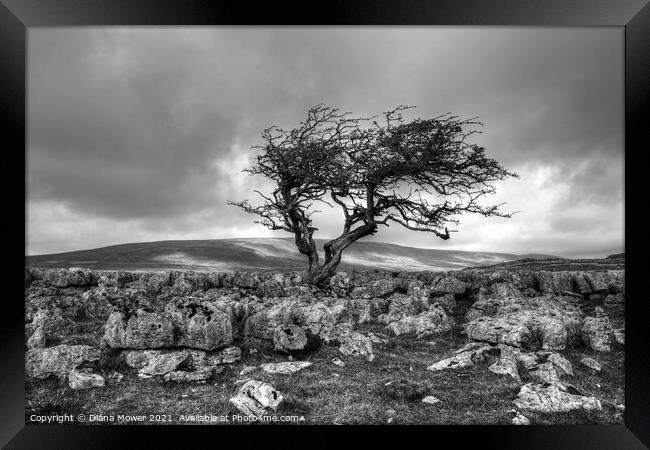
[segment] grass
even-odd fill
[[[303,416],[305,424],[386,424],[391,417],[393,424],[510,424],[513,401],[521,385],[509,377],[488,372],[486,363],[463,369],[428,372],[427,366],[449,355],[468,341],[456,329],[453,333],[428,340],[418,340],[408,336],[390,337],[382,326],[375,324],[363,324],[358,329],[389,339],[383,346],[375,346],[375,358],[371,363],[362,358],[346,358],[334,347],[325,346],[305,358],[314,364],[293,375],[270,375],[258,370],[246,377],[269,382],[284,395],[284,400],[276,414]],[[106,363],[100,369],[106,375],[116,368],[126,375],[121,383],[107,382],[106,388],[76,391],[56,379],[26,382],[26,423],[31,414],[116,415],[160,414],[173,416],[204,414],[223,416],[239,413],[228,401],[236,390],[235,381],[242,378],[238,374],[244,366],[287,360],[286,356],[266,349],[250,355],[246,346],[242,346],[243,357],[206,384],[166,383],[159,379],[140,380],[133,370],[126,370],[115,361]],[[603,402],[603,411],[542,414],[523,411],[533,424],[623,423],[622,415],[613,405],[624,403],[623,348],[617,345],[611,353],[597,353],[579,346],[561,353],[572,363],[575,376],[563,379],[587,395],[593,395]],[[584,356],[591,356],[601,363],[603,371],[596,375],[578,362]],[[423,395],[434,395],[442,401],[435,405],[421,403]],[[346,362],[345,367],[335,366],[330,360],[337,356]]]

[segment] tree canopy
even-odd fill
[[[412,107],[400,106],[377,117],[358,117],[321,104],[309,109],[305,120],[289,131],[273,125],[262,132],[263,145],[255,147],[258,151],[253,164],[245,171],[253,175],[262,175],[273,182],[275,188],[269,194],[257,191],[263,202],[255,207],[246,200],[229,203],[260,217],[256,222],[273,229],[293,233],[298,250],[309,258],[308,271],[313,282],[317,284],[326,280],[340,263],[343,250],[358,239],[376,233],[379,227],[397,224],[411,230],[429,232],[443,239],[450,239],[449,224],[458,224],[458,216],[464,213],[474,213],[486,216],[510,217],[511,213],[501,211],[502,203],[486,206],[479,203],[480,198],[495,192],[493,182],[518,175],[505,169],[495,160],[488,157],[484,148],[472,142],[472,136],[479,133],[482,124],[474,119],[463,119],[448,113],[431,118],[406,120],[403,114]],[[340,208],[343,216],[342,234],[324,244],[325,260],[320,262],[313,234],[316,230],[311,219],[316,202]]]

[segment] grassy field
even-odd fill
[[[464,369],[429,372],[427,366],[449,355],[468,341],[456,329],[453,333],[430,340],[418,340],[408,336],[389,337],[382,326],[374,325],[359,325],[359,331],[370,331],[389,340],[385,345],[375,347],[376,358],[370,363],[363,358],[346,358],[340,355],[337,348],[324,346],[306,358],[314,364],[293,375],[270,375],[259,370],[246,377],[270,382],[285,397],[276,415],[305,417],[299,424],[511,424],[513,401],[521,385],[507,376],[495,374],[487,370],[489,362]],[[228,401],[237,389],[235,385],[242,367],[270,362],[285,361],[287,357],[269,350],[251,354],[246,346],[242,346],[243,357],[205,384],[187,383],[165,383],[160,379],[139,379],[134,370],[115,363],[115,368],[125,375],[120,383],[107,382],[106,388],[76,391],[56,379],[26,382],[26,423],[32,414],[113,415],[170,415],[175,424],[189,423],[178,421],[180,415],[210,414],[216,416],[225,416],[239,413]],[[587,395],[592,395],[601,400],[603,411],[542,414],[521,411],[535,424],[623,424],[623,415],[613,406],[624,402],[624,348],[617,345],[611,353],[597,353],[583,347],[568,349],[562,353],[572,363],[575,376],[562,379]],[[582,356],[591,356],[601,363],[603,369],[600,374],[594,374],[578,362]],[[432,405],[420,402],[424,395],[436,395],[442,402]],[[336,366],[330,360],[338,356],[346,362],[345,367]],[[113,368],[110,364],[103,367],[106,376]],[[170,424],[168,421],[147,421],[142,423]],[[112,422],[85,422],[106,424]]]

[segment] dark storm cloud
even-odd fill
[[[213,238],[267,233],[251,224],[251,217],[225,205],[227,199],[251,198],[251,188],[264,186],[264,181],[241,174],[261,129],[275,123],[289,128],[302,118],[308,106],[323,102],[365,116],[402,104],[417,105],[416,115],[427,116],[449,111],[467,118],[477,116],[486,125],[478,140],[497,160],[524,175],[517,185],[505,184],[500,190],[513,209],[527,212],[508,221],[510,240],[492,239],[482,231],[505,224],[468,218],[461,233],[445,242],[391,228],[376,239],[433,247],[512,251],[541,251],[549,249],[566,255],[622,246],[622,217],[611,215],[622,208],[623,39],[619,29],[429,28],[110,28],[34,29],[29,34],[28,120],[29,253],[57,251],[129,241],[187,237]],[[339,227],[333,211],[322,216],[321,234],[336,235]],[[112,230],[100,236],[94,231],[98,226]]]

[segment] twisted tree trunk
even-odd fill
[[[308,276],[311,283],[318,286],[322,286],[334,273],[341,261],[342,254],[345,249],[354,242],[361,238],[375,233],[378,226],[374,223],[369,223],[360,226],[350,231],[344,233],[335,239],[331,240],[324,244],[325,260],[323,264],[311,265],[312,257],[309,257],[310,265]],[[318,261],[317,253],[314,260]],[[314,253],[316,248],[314,242]]]

